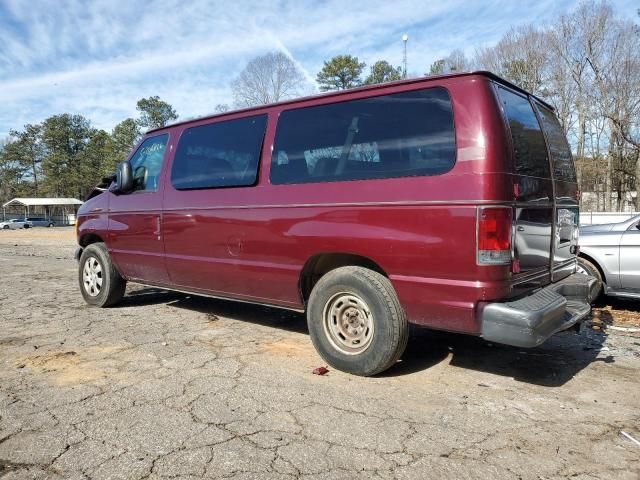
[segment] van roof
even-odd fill
[[[233,110],[217,114],[209,114],[172,123],[165,126],[148,130],[145,134],[162,130],[176,126],[199,121],[210,118],[219,118],[233,114],[248,112],[256,112],[268,109],[276,106],[287,105],[305,102],[313,99],[337,97],[363,91],[373,91],[377,89],[386,88],[390,86],[397,86],[406,85],[428,81],[433,81],[445,78],[452,78],[476,75],[481,75],[503,84],[522,93],[532,97],[552,110],[555,110],[552,105],[509,81],[489,71],[478,70],[474,71],[444,74],[406,79],[378,84],[362,86],[350,89],[326,92],[319,94],[291,99],[273,103]]]

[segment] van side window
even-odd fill
[[[553,164],[554,176],[557,179],[569,182],[577,182],[576,173],[570,148],[563,130],[555,114],[547,108],[541,105],[537,104],[544,132],[545,132]]]
[[[448,92],[443,87],[432,88],[311,107],[282,111],[278,123],[272,156],[270,179],[272,184],[289,184],[385,178],[443,174],[454,166],[456,153],[452,106]]]
[[[267,114],[218,122],[186,129],[181,136],[176,151],[171,174],[171,183],[177,190],[241,186],[253,185],[256,181],[259,161],[267,120]]]
[[[513,144],[516,173],[520,175],[550,178],[550,168],[544,136],[532,107],[527,98],[512,92],[502,87],[498,87],[498,95],[509,125]]]
[[[148,138],[143,142],[129,161],[132,167],[133,179],[133,191],[157,191],[158,187],[158,180],[160,173],[165,149],[168,138],[168,133]]]

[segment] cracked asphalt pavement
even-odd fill
[[[102,310],[85,305],[78,290],[72,228],[0,232],[0,477],[11,479],[160,479],[231,478],[248,479],[463,479],[467,478],[576,479],[609,478],[638,480],[640,473],[640,447],[620,434],[621,430],[640,440],[640,335],[634,328],[612,329],[587,323],[579,334],[564,332],[533,351],[493,345],[476,338],[414,329],[404,359],[382,376],[361,379],[331,369],[326,376],[312,375],[313,368],[324,365],[311,346],[302,314],[133,286],[121,306]],[[623,306],[632,313],[640,310],[637,302]]]

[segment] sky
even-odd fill
[[[310,93],[315,87],[314,80],[324,61],[338,54],[350,53],[370,65],[377,60],[385,59],[396,65],[402,64],[402,34],[408,34],[408,72],[422,75],[434,61],[459,48],[472,55],[476,48],[495,44],[510,27],[525,23],[548,24],[577,5],[579,0],[540,0],[535,2],[498,0],[487,1],[369,0],[264,1],[164,0],[130,1],[110,0],[0,0],[0,138],[28,123],[37,123],[52,115],[65,112],[82,114],[91,120],[94,126],[109,131],[121,120],[135,116],[137,99],[156,95],[173,105],[182,119],[209,114],[220,103],[232,104],[230,83],[251,58],[278,49],[296,61],[308,80]],[[637,0],[617,0],[612,3],[619,16],[636,17]]]

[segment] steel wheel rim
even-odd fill
[[[356,355],[362,353],[371,345],[374,334],[374,323],[371,311],[366,303],[354,293],[342,292],[332,296],[326,304],[323,313],[323,323],[325,335],[334,347],[341,352],[348,355]]]
[[[86,293],[92,297],[99,295],[103,282],[102,268],[96,257],[90,257],[85,260],[83,271],[83,285]]]

